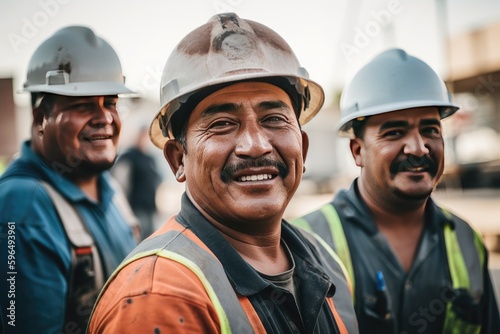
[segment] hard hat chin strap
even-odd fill
[[[40,107],[42,103],[42,102],[46,95],[43,93],[32,93],[32,108],[35,109]]]

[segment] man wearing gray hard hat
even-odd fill
[[[24,91],[31,93],[32,109],[31,139],[23,143],[19,157],[13,161],[0,179],[0,253],[1,267],[0,302],[2,306],[4,333],[81,333],[85,331],[93,304],[106,279],[136,244],[133,234],[134,218],[122,194],[105,171],[111,167],[116,159],[121,123],[117,108],[118,95],[132,93],[125,85],[119,58],[111,46],[87,27],[71,26],[57,31],[38,47],[30,60]]]
[[[459,108],[451,102],[445,84],[428,64],[400,49],[390,49],[380,54],[358,71],[342,93],[341,102],[341,119],[338,128],[340,134],[350,136],[350,151],[361,173],[349,189],[338,192],[331,203],[298,219],[294,223],[319,234],[339,255],[348,271],[354,286],[355,306],[361,333],[497,333],[500,327],[499,314],[488,270],[488,253],[479,235],[467,223],[432,200],[431,195],[443,174],[444,166],[444,144],[440,120],[453,114]]]
[[[308,147],[308,137],[299,127],[317,114],[323,103],[324,96],[322,88],[310,79],[287,43],[276,32],[259,23],[238,17],[235,13],[217,14],[207,22],[184,37],[173,51],[165,65],[161,88],[161,109],[151,124],[151,139],[163,152],[177,181],[186,183],[180,212],[132,252],[109,281],[98,302],[90,322],[89,333],[357,333],[357,325],[348,284],[341,267],[334,259],[328,247],[324,247],[312,234],[300,231],[283,220],[283,213],[299,184]]]

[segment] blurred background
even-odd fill
[[[17,93],[24,83],[28,61],[37,46],[57,30],[67,25],[84,25],[91,28],[113,46],[121,59],[128,86],[139,93],[138,97],[120,101],[120,108],[123,124],[121,143],[121,151],[131,145],[140,126],[148,123],[159,109],[159,86],[163,66],[169,54],[184,35],[204,23],[215,13],[234,11],[241,17],[263,23],[281,34],[294,50],[302,65],[309,71],[310,77],[324,87],[327,101],[319,115],[304,127],[310,137],[310,152],[306,162],[307,170],[302,183],[286,214],[289,219],[310,211],[329,201],[338,189],[348,186],[358,172],[348,150],[348,140],[337,137],[334,129],[339,116],[338,102],[342,89],[356,71],[378,53],[390,47],[399,47],[429,63],[445,80],[454,100],[461,108],[456,115],[444,121],[446,148],[446,171],[434,199],[466,219],[484,235],[495,259],[500,247],[500,80],[500,0],[296,0],[280,1],[258,0],[145,0],[140,2],[129,0],[88,1],[72,0],[0,0],[0,172],[15,155],[22,141],[29,137],[31,117],[28,94]],[[179,209],[179,195],[185,187],[175,181],[161,152],[151,144],[149,149],[158,162],[163,180],[157,194],[158,213],[155,221],[159,224]]]

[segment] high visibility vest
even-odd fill
[[[109,284],[118,274],[120,270],[132,262],[145,257],[152,256],[159,256],[179,263],[187,267],[199,278],[216,310],[220,324],[221,334],[240,333],[255,333],[254,329],[227,276],[222,265],[216,258],[201,247],[197,245],[195,241],[178,231],[169,231],[147,239],[131,252],[115,271],[106,283],[100,294],[94,307],[94,312],[99,300]],[[329,304],[341,333],[349,333],[345,325],[338,313],[333,304]]]
[[[466,289],[477,301],[481,298],[483,291],[483,273],[485,262],[485,253],[481,237],[478,233],[471,228],[464,228],[464,224],[455,224],[455,228],[451,228],[452,215],[447,210],[441,209],[443,213],[449,221],[444,228],[444,237],[448,263],[453,289]],[[328,203],[315,212],[309,215],[307,219],[303,217],[295,220],[293,224],[322,237],[334,250],[344,264],[350,278],[353,289],[353,301],[355,301],[355,279],[353,266],[348,244],[341,221],[334,205]],[[445,322],[443,329],[443,333],[459,334],[464,333],[473,334],[480,333],[481,327],[477,325],[466,323],[457,317],[452,309],[452,302],[447,302]]]

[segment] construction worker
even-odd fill
[[[178,181],[187,183],[180,212],[131,253],[106,285],[91,317],[89,333],[358,333],[350,291],[341,266],[332,259],[331,249],[323,247],[312,234],[302,233],[281,218],[300,181],[308,146],[308,136],[299,128],[318,112],[325,100],[322,88],[310,80],[287,43],[275,32],[265,25],[239,18],[234,12],[216,15],[183,38],[171,54],[165,66],[161,86],[161,110],[152,122],[150,135],[155,145],[162,149],[173,173]]]
[[[132,92],[125,87],[120,61],[112,47],[87,27],[71,26],[59,30],[46,40],[37,48],[30,61],[24,91],[31,93],[33,118],[30,139],[22,144],[20,156],[11,163],[0,179],[0,252],[1,266],[0,303],[2,307],[4,333],[84,333],[93,304],[106,279],[125,257],[137,244],[132,233],[133,216],[106,172],[114,164],[121,124],[116,105],[119,94]]]
[[[499,314],[487,267],[488,254],[480,236],[465,222],[433,201],[431,195],[443,173],[444,165],[444,147],[441,120],[453,114],[459,108],[450,101],[446,86],[430,66],[400,49],[390,49],[377,56],[358,71],[342,93],[339,133],[350,136],[350,149],[355,162],[360,169],[360,176],[352,182],[351,189],[338,191],[332,202],[293,222],[320,235],[337,253],[347,268],[354,286],[354,303],[361,333],[498,333],[500,328]]]

